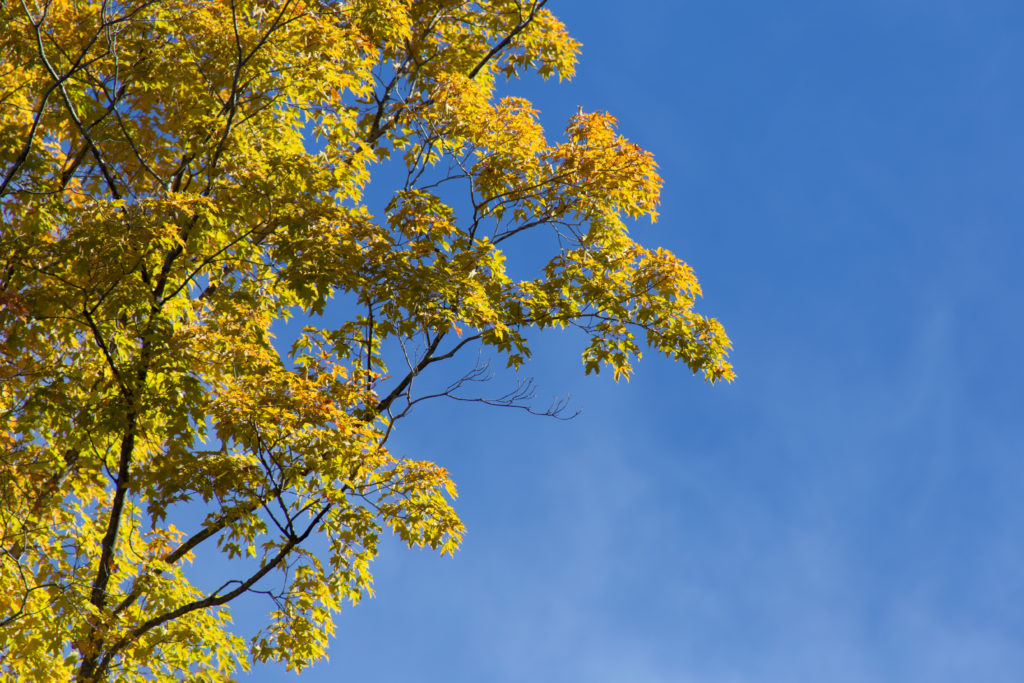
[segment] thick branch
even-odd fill
[[[128,422],[121,444],[115,490],[106,532],[101,542],[101,555],[96,577],[92,586],[90,602],[101,610],[106,602],[106,592],[112,570],[113,556],[128,487],[137,426],[137,418],[134,407],[129,409]]]

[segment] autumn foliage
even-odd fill
[[[572,76],[578,47],[542,2],[517,0],[0,0],[0,675],[20,680],[218,680],[259,661],[280,660],[296,671],[323,657],[336,610],[371,591],[370,565],[381,533],[390,530],[410,544],[454,552],[464,529],[452,506],[455,487],[438,464],[395,457],[386,446],[392,428],[418,401],[416,377],[445,369],[447,359],[476,350],[514,368],[529,360],[529,329],[575,327],[585,332],[584,368],[626,377],[644,345],[666,353],[712,381],[731,378],[727,337],[717,322],[692,310],[700,287],[689,267],[665,250],[646,250],[627,235],[626,220],[656,216],[660,181],[652,156],[620,136],[610,114],[579,112],[555,142],[546,137],[528,100],[496,96],[496,84],[529,71],[558,79]],[[258,590],[270,594],[268,620],[248,639],[231,630],[229,602]],[[535,273],[506,262],[506,244],[545,233],[551,250]],[[363,193],[376,174],[397,178],[385,210],[371,213]],[[271,327],[296,314],[308,325],[289,350],[274,346]],[[218,555],[218,578],[194,564]],[[512,405],[526,396],[514,393],[496,403]]]

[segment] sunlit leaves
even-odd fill
[[[446,389],[421,390],[452,358],[477,352],[517,369],[530,358],[530,330],[573,327],[584,330],[583,370],[628,378],[643,348],[652,347],[711,380],[731,379],[728,339],[718,322],[693,311],[700,288],[690,268],[665,250],[644,248],[626,232],[631,219],[655,219],[661,182],[652,156],[621,135],[611,114],[577,112],[557,139],[548,138],[530,101],[495,95],[495,80],[534,71],[541,76],[571,77],[579,47],[542,2],[434,0],[233,0],[114,2],[0,3],[0,308],[0,674],[23,679],[222,680],[253,662],[277,660],[298,671],[324,656],[336,611],[372,592],[371,564],[383,533],[409,544],[453,554],[465,531],[453,507],[456,490],[445,468],[389,451],[391,431],[425,398],[456,395],[484,375],[460,370]],[[268,617],[259,625],[230,623],[233,600],[262,597]],[[285,354],[275,342],[275,326],[299,315],[306,326]],[[397,179],[382,203],[365,200],[366,184]],[[491,404],[523,406],[516,392]]]

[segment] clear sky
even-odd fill
[[[733,340],[737,382],[712,388],[671,363],[647,355],[628,385],[583,375],[577,340],[545,336],[529,369],[544,396],[569,393],[582,414],[568,423],[458,404],[429,405],[400,427],[393,450],[449,467],[462,492],[456,505],[469,530],[455,559],[405,550],[389,540],[375,566],[377,596],[341,613],[330,660],[301,675],[304,681],[412,682],[993,683],[1024,681],[1024,283],[1024,4],[1017,0],[585,1],[551,0],[549,7],[584,45],[577,78],[570,83],[523,81],[511,90],[534,101],[553,134],[577,108],[612,111],[623,133],[655,154],[665,179],[661,219],[632,231],[643,244],[669,247],[693,266],[706,291],[699,310],[721,319]],[[282,671],[268,666],[243,680],[279,681]]]

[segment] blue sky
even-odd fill
[[[1024,3],[944,0],[622,2],[550,0],[549,7],[584,45],[576,79],[570,83],[523,81],[511,90],[536,102],[550,131],[559,131],[577,106],[616,114],[622,132],[655,154],[665,179],[661,219],[633,230],[640,242],[669,247],[693,266],[706,291],[700,310],[720,318],[733,339],[737,382],[712,388],[669,362],[648,355],[628,385],[583,375],[577,339],[543,336],[529,370],[545,396],[571,394],[582,415],[567,423],[460,404],[430,404],[398,429],[394,450],[448,466],[461,490],[458,507],[469,531],[455,559],[406,550],[389,540],[375,565],[377,596],[341,613],[330,660],[301,675],[307,681],[547,681],[704,683],[1024,681],[1024,383],[1021,258],[1024,254]],[[278,681],[282,671],[271,667],[255,670],[248,681]]]

